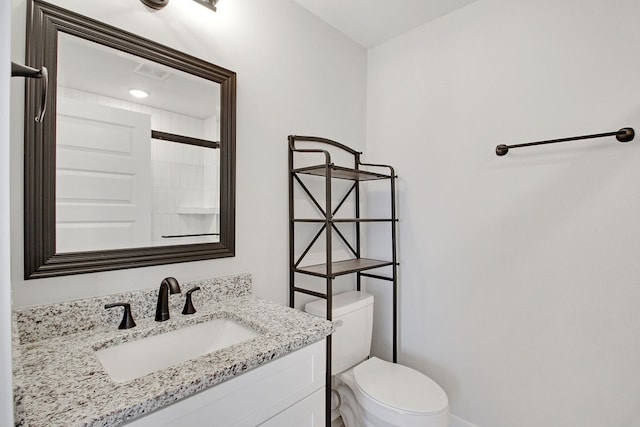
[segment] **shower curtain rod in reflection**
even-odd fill
[[[516,148],[539,145],[556,143],[579,140],[605,137],[614,135],[619,142],[628,142],[634,140],[635,133],[633,128],[626,127],[617,131],[605,133],[581,136],[558,139],[533,142],[511,145],[507,145],[501,144],[497,146],[495,151],[498,156],[505,156],[511,148]]]

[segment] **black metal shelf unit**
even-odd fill
[[[376,279],[392,283],[393,351],[393,363],[397,362],[397,297],[398,293],[396,235],[396,178],[394,168],[388,165],[361,163],[360,158],[361,153],[335,141],[319,137],[290,135],[288,139],[289,145],[289,249],[290,260],[289,305],[294,308],[296,292],[324,299],[327,303],[327,319],[332,321],[332,305],[333,281],[336,277],[351,274],[356,274],[356,289],[361,290],[361,277]],[[390,218],[360,218],[360,182],[374,180],[389,180]],[[382,260],[361,257],[361,227],[362,223],[389,223],[390,243],[390,259]],[[320,213],[320,218],[295,218],[294,193],[296,183]],[[296,258],[295,247],[295,225],[302,224],[321,226],[301,255]],[[301,266],[306,256],[324,233],[325,240],[325,263]],[[327,426],[330,426],[331,404],[331,335],[327,338],[326,395],[326,414]],[[319,292],[296,285],[296,278],[299,274],[326,278],[325,292]],[[324,208],[302,179],[304,175],[324,178]],[[336,207],[332,207],[332,183],[333,179],[346,180],[352,183]],[[341,260],[333,260],[333,250],[334,232],[337,237],[350,251],[353,259]],[[325,163],[297,168],[294,165],[297,155],[314,156],[322,156]],[[353,157],[353,168],[338,166],[333,163],[330,155],[344,152]],[[337,213],[350,198],[353,202],[355,215],[349,218],[334,218]],[[336,226],[337,223],[350,224],[354,227],[354,241],[353,245]],[[391,272],[389,276],[368,273],[369,271],[387,266]],[[384,174],[360,168],[383,170]]]

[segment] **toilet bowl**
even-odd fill
[[[368,358],[371,342],[373,311],[373,296],[362,292],[352,291],[333,296],[333,319],[336,323],[336,330],[332,336],[332,364],[333,386],[338,396],[339,413],[346,427],[448,427],[450,418],[447,396],[443,389],[429,377],[411,368],[379,359],[375,357]],[[309,314],[326,317],[326,301],[318,300],[306,304],[305,309]]]

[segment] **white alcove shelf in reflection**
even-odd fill
[[[178,214],[187,215],[219,215],[219,209],[211,207],[189,207],[185,206],[178,208]]]

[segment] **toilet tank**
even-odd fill
[[[336,324],[335,331],[332,335],[332,376],[342,372],[358,364],[369,356],[371,344],[373,316],[373,295],[357,291],[352,291],[334,295],[332,299],[332,319]],[[310,314],[326,318],[326,302],[323,298],[305,304],[305,311]]]

